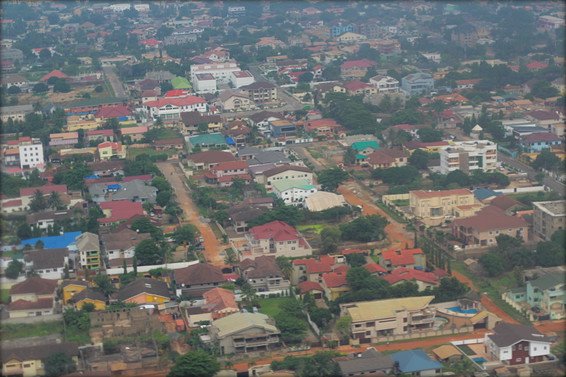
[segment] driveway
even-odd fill
[[[182,224],[190,223],[196,226],[204,240],[204,249],[203,254],[208,262],[216,266],[221,267],[225,266],[224,261],[220,254],[224,248],[229,246],[223,247],[214,234],[209,224],[202,221],[197,207],[192,200],[190,193],[183,180],[184,174],[179,167],[176,162],[160,162],[156,164],[171,185],[175,193],[177,201],[180,207],[183,211],[183,215]]]

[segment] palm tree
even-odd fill
[[[292,264],[288,258],[283,256],[280,256],[276,258],[276,260],[277,264],[285,278],[289,279],[292,273],[293,269],[293,268]]]
[[[225,250],[225,255],[226,253],[224,260],[225,264],[232,266],[238,263],[238,258],[236,252],[231,248],[229,248]]]
[[[60,197],[58,192],[52,191],[47,201],[47,204],[49,208],[55,209],[55,210],[60,208],[63,207],[63,203]]]
[[[247,281],[242,287],[242,295],[243,301],[247,303],[249,305],[254,307],[257,302],[257,296],[256,291]]]

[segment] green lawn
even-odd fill
[[[281,310],[280,306],[284,302],[288,300],[294,300],[293,298],[287,297],[280,297],[278,298],[270,298],[260,299],[259,302],[260,307],[259,310],[262,313],[267,315],[273,319]]]
[[[9,301],[10,296],[9,291],[11,290],[7,289],[1,289],[0,292],[0,303],[5,304],[7,304]]]
[[[61,334],[63,330],[63,325],[62,321],[55,321],[53,322],[43,322],[35,324],[2,324],[0,328],[0,337],[4,340],[8,340],[38,336],[44,336],[54,334]]]
[[[177,151],[173,149],[171,149],[163,151],[157,151],[151,148],[128,148],[127,154],[127,158],[131,160],[135,159],[138,155],[145,154],[150,155],[148,156],[159,155],[165,153],[166,153],[170,156],[176,153]]]
[[[164,129],[161,129],[157,137],[160,140],[164,139],[177,138],[181,137],[181,136],[178,130],[174,129],[166,128],[162,128]]]
[[[325,225],[326,224],[311,224],[307,225],[301,225],[297,226],[297,229],[301,232],[310,232],[318,234],[324,229]]]

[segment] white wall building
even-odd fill
[[[216,80],[212,74],[208,73],[203,73],[201,74],[196,74],[193,81],[193,85],[195,92],[200,93],[213,93],[217,91]]]
[[[231,72],[230,79],[231,84],[235,88],[239,88],[243,86],[249,85],[255,82],[255,79],[253,75],[248,71],[233,71],[235,72]]]
[[[150,115],[153,118],[161,117],[162,121],[179,120],[181,112],[190,112],[194,111],[205,112],[207,111],[207,104],[205,99],[195,96],[184,96],[186,97],[165,98],[161,98],[155,101],[150,101],[143,104],[144,108]]]
[[[283,200],[286,205],[292,205],[296,206],[305,204],[305,199],[317,192],[317,190],[315,186],[309,183],[307,179],[300,181],[289,180],[279,181],[275,181],[272,186],[274,195]]]
[[[40,139],[35,138],[30,141],[21,141],[19,145],[19,149],[20,167],[23,169],[44,168],[43,167],[45,163],[44,159],[43,146]]]
[[[369,79],[369,84],[377,88],[379,93],[399,92],[399,81],[392,77],[380,75],[377,75]]]
[[[447,174],[456,170],[461,170],[466,173],[470,173],[476,170],[480,170],[484,172],[491,172],[495,170],[497,166],[497,144],[488,140],[477,140],[472,141],[454,142],[451,146],[443,147],[440,151],[440,170],[442,174]]]
[[[194,83],[197,74],[201,74],[208,73],[212,74],[219,84],[228,84],[230,81],[230,76],[232,72],[241,71],[236,62],[232,61],[232,62],[217,63],[201,64],[197,64],[191,65],[190,70],[190,74],[192,82]]]

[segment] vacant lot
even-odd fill
[[[268,315],[269,317],[274,318],[281,310],[281,305],[285,302],[289,300],[294,300],[293,298],[285,297],[280,297],[278,298],[268,298],[259,300],[259,304],[260,306],[259,311],[264,314]]]
[[[45,322],[34,324],[2,324],[0,328],[0,337],[4,340],[10,340],[38,336],[44,336],[52,334],[60,334],[63,330],[63,325],[62,321],[55,321],[53,322]]]

